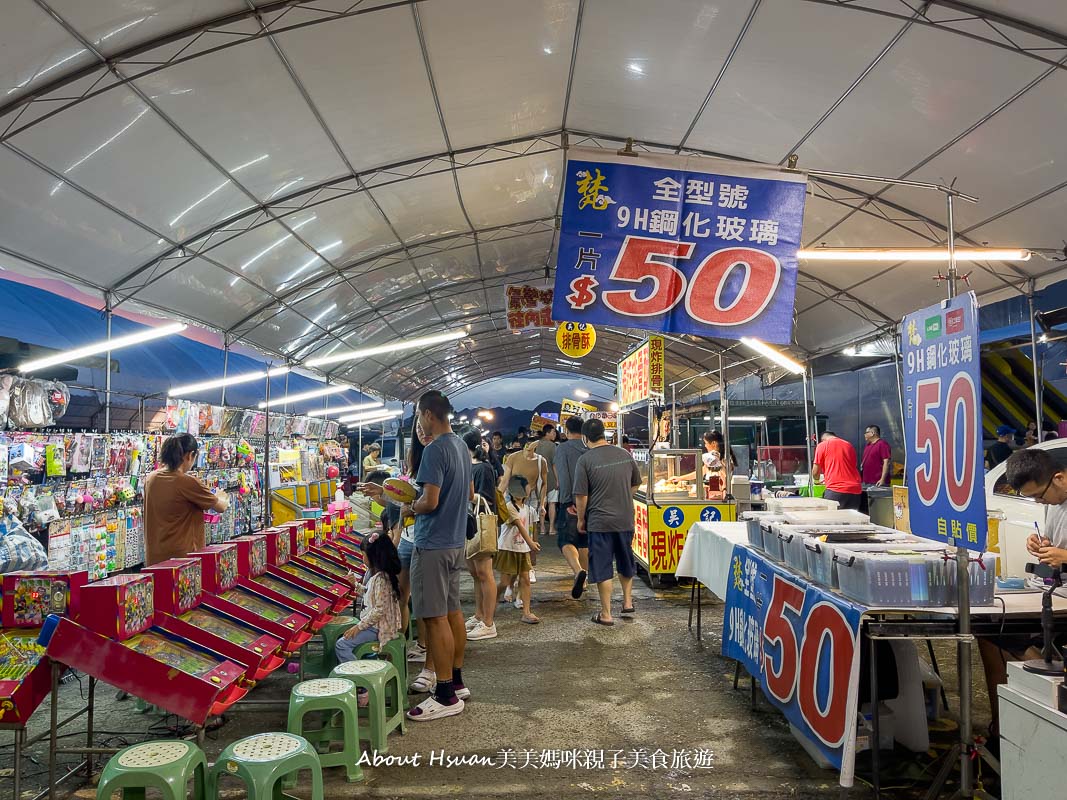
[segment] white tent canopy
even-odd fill
[[[566,145],[618,148],[630,136],[640,151],[717,155],[779,164],[797,152],[801,167],[950,182],[982,201],[956,204],[959,242],[1062,252],[1067,183],[1067,13],[1060,0],[987,0],[981,3],[905,0],[544,0],[300,1],[172,0],[8,0],[0,42],[0,267],[106,293],[121,307],[192,321],[278,356],[297,359],[470,325],[470,338],[432,349],[341,364],[335,377],[402,399],[431,386],[450,391],[526,369],[573,371],[547,335],[509,333],[504,318],[504,284],[543,279],[553,262]],[[796,302],[796,350],[802,357],[839,348],[896,322],[904,313],[942,297],[931,264],[802,263]],[[945,241],[943,196],[883,184],[811,180],[804,227],[805,245],[915,247]],[[1065,277],[1058,261],[1036,257],[1027,263],[975,263],[969,282],[985,303]],[[669,341],[672,380],[714,369],[721,343],[684,338]],[[615,361],[640,335],[607,329],[580,371],[592,377],[613,377]]]

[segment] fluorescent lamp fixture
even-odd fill
[[[450,413],[447,415],[447,419],[449,420],[453,420],[455,415]]]
[[[612,402],[609,407],[612,412],[617,412],[619,411],[619,407],[618,403]]]
[[[379,421],[400,416],[400,410],[392,411],[381,409],[375,411],[371,411],[349,415],[338,418],[338,422],[347,424],[352,423],[363,423]]]
[[[582,399],[586,399],[590,398],[590,393],[582,389],[575,389],[573,392],[574,396]]]
[[[487,410],[481,410],[477,412],[477,416],[478,416],[486,420],[490,420],[494,419],[494,415],[491,411]]]
[[[325,409],[317,409],[307,412],[307,416],[322,416],[330,414],[341,414],[380,408],[384,405],[381,401],[376,401]]]
[[[842,349],[842,354],[846,356],[853,357],[857,355],[858,351],[855,346],[849,346]]]
[[[734,415],[730,415],[729,420],[732,422],[754,422],[761,423],[767,420],[766,416],[756,416]],[[717,415],[715,418],[716,421],[721,421],[723,416]],[[709,417],[705,417],[705,419],[709,419]]]
[[[168,397],[179,397],[196,394],[213,389],[250,382],[257,380],[284,375],[290,372],[290,367],[276,367],[268,371],[260,371],[249,373],[244,373],[223,378],[170,388],[168,392]]]
[[[459,421],[463,422],[468,420],[468,416],[467,415],[463,415],[459,417]]]
[[[314,367],[383,354],[418,348],[461,339],[468,335],[464,329],[458,329],[434,335],[407,340],[402,340],[388,344],[352,350],[343,351],[308,360],[305,366]]]
[[[797,258],[804,260],[900,262],[905,261],[948,262],[950,258],[948,248],[934,247],[936,248],[826,248],[798,249]],[[994,248],[956,248],[954,252],[957,261],[1028,261],[1031,257],[1031,251],[1026,249]]]
[[[479,427],[483,424],[481,419],[477,418],[473,420],[473,425],[477,427]]]
[[[257,404],[260,409],[267,408],[272,408],[277,406],[340,393],[354,388],[346,384],[335,384],[323,388],[291,395],[287,395],[277,398],[273,398],[268,402],[261,402]]]
[[[751,349],[789,371],[795,374],[804,374],[805,368],[791,358],[769,346],[759,339],[748,337],[743,337],[739,340]]]
[[[70,363],[86,357],[120,349],[172,335],[185,330],[187,326],[181,323],[174,323],[163,326],[150,328],[134,333],[101,341],[68,351],[22,363],[18,368],[20,372],[26,373],[40,370],[57,365]]]

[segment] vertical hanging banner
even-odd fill
[[[508,326],[508,330],[524,330],[545,327],[555,327],[552,317],[553,289],[523,284],[512,284],[505,287]]]
[[[900,345],[904,363],[905,413],[910,526],[915,535],[980,552],[986,551],[987,525],[981,434],[981,387],[977,298],[973,291],[907,315],[903,321]]]
[[[797,270],[796,252],[800,244],[807,178],[803,173],[757,164],[751,165],[713,158],[641,154],[637,158],[571,147],[566,170],[552,315],[554,319],[732,339],[749,336],[784,345],[791,342]]]
[[[617,393],[619,406],[625,410],[646,402],[655,402],[662,403],[664,399],[664,377],[665,363],[664,341],[662,336],[650,336],[620,361],[617,368]]]

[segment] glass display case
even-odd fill
[[[637,495],[641,499],[650,501],[654,498],[657,503],[694,501],[703,503],[705,499],[706,468],[700,449],[664,449],[664,450],[643,451],[644,459],[637,459],[642,481]],[[650,473],[652,486],[652,496],[648,492]]]

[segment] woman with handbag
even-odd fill
[[[468,540],[466,550],[468,571],[474,580],[475,613],[466,621],[467,641],[496,638],[497,634],[494,618],[497,590],[493,565],[493,559],[497,549],[496,484],[497,475],[484,447],[481,433],[476,429],[470,429],[462,438],[470,451],[472,460],[472,479],[475,491],[475,513],[478,531],[473,539]]]

